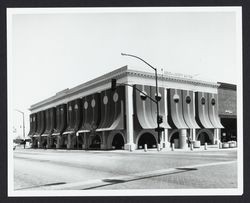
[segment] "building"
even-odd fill
[[[237,141],[237,111],[236,104],[237,100],[236,91],[236,85],[225,83],[218,82],[219,86],[218,91],[219,111],[218,111],[221,122],[224,127],[221,131],[221,140],[224,142],[234,140],[232,141]]]
[[[154,129],[157,127],[156,116],[156,105],[148,98],[143,97],[142,92],[154,98],[156,94],[155,81],[155,75],[151,73],[133,70],[125,66],[85,83],[70,89],[66,89],[47,99],[35,104],[30,107],[30,129],[29,136],[33,139],[33,148],[56,148],[79,149],[122,149],[131,150],[143,148],[146,143],[148,148],[153,148],[157,146],[157,133]],[[174,144],[176,148],[186,148],[191,141],[196,146],[203,145],[205,142],[209,144],[217,144],[221,139],[221,130],[224,132],[220,119],[225,119],[224,114],[218,114],[220,105],[218,98],[218,92],[227,90],[219,88],[220,84],[193,79],[191,76],[170,74],[165,74],[158,77],[159,94],[161,98],[159,105],[160,116],[162,114],[163,122],[160,126],[164,128],[161,138],[161,147],[166,148]],[[117,79],[117,89],[111,90],[111,79]]]

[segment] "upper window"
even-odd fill
[[[204,105],[205,105],[205,98],[203,96],[201,99],[201,104]]]
[[[186,103],[189,104],[191,103],[191,98],[192,97],[188,96],[186,98]]]
[[[173,99],[175,103],[178,103],[180,98],[178,94],[174,94]]]
[[[211,104],[214,105],[216,104],[216,102],[214,98],[211,99]]]

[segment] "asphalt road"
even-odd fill
[[[92,190],[96,189],[100,190],[115,189],[180,189],[187,188],[191,189],[200,188],[237,188],[237,152],[235,149],[231,150],[184,151],[167,151],[163,152],[151,151],[147,152],[139,151],[132,152],[122,151],[76,151],[58,150],[26,149],[16,149],[14,152],[14,190],[66,190],[70,189],[83,190]]]

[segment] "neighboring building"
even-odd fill
[[[237,141],[237,111],[236,106],[237,100],[236,85],[225,83],[218,82],[219,86],[218,92],[219,106],[219,116],[221,120],[221,122],[224,127],[221,131],[221,140],[225,142],[227,141],[231,141],[232,140]]]
[[[129,69],[125,66],[95,79],[70,89],[66,89],[47,99],[35,104],[30,107],[30,130],[29,135],[33,141],[33,147],[63,148],[74,149],[78,148],[87,149],[123,149],[131,150],[144,147],[146,143],[150,149],[157,146],[157,133],[154,129],[157,127],[156,118],[156,105],[148,97],[145,101],[140,93],[136,88],[154,98],[156,93],[155,82],[155,75],[151,73],[133,70]],[[188,146],[188,141],[200,141],[200,143],[217,144],[220,139],[220,132],[223,128],[218,115],[218,93],[219,84],[197,80],[187,76],[179,76],[167,74],[158,76],[159,93],[162,99],[159,101],[160,113],[163,117],[163,122],[160,126],[164,128],[161,139],[161,147],[170,147],[170,143],[174,143],[176,148],[184,148]],[[111,78],[117,79],[117,83],[127,85],[119,85],[115,90],[111,90]],[[219,89],[219,91],[224,91],[223,96],[227,90]],[[222,119],[224,115],[220,114]]]

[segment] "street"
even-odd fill
[[[190,189],[201,188],[237,188],[237,150],[233,149],[185,151],[164,151],[158,152],[154,150],[146,152],[139,150],[133,152],[123,151],[103,151],[59,150],[27,149],[17,148],[14,152],[14,186],[15,190],[69,190],[67,189],[81,190],[96,189],[100,190],[121,189],[181,189],[186,188]]]

